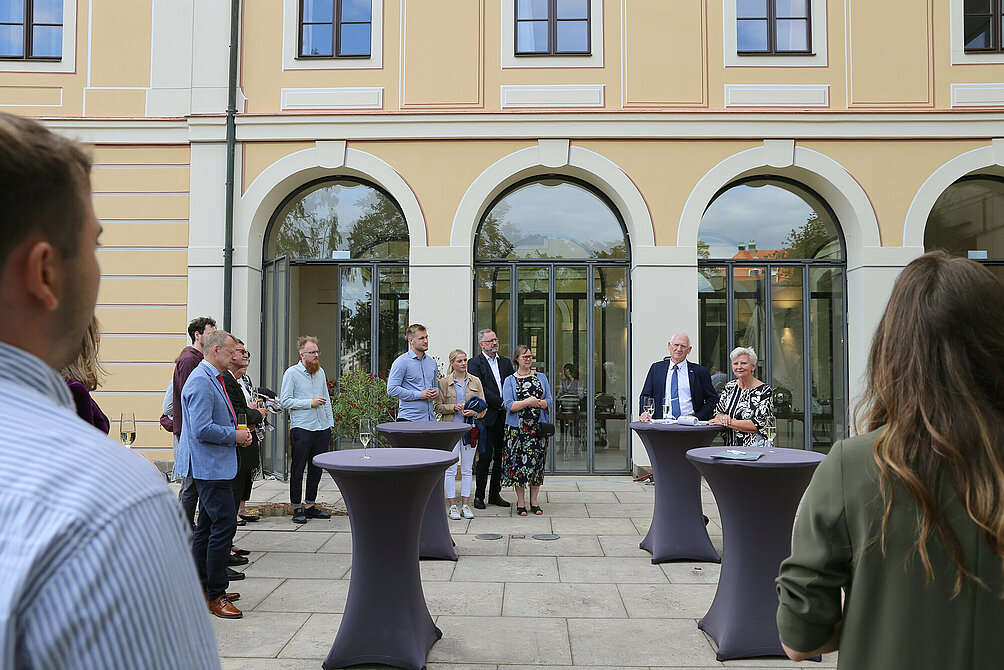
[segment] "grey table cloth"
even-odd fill
[[[326,670],[365,663],[377,663],[415,670],[424,669],[429,648],[443,635],[430,617],[421,583],[418,552],[420,530],[424,506],[432,490],[441,490],[444,471],[459,459],[451,453],[422,449],[368,449],[369,459],[363,459],[359,450],[328,452],[314,457],[313,463],[331,474],[343,497],[349,516],[352,538],[352,567],[347,600],[339,628],[330,651],[322,666]]]
[[[472,428],[472,424],[434,421],[403,421],[377,424],[376,430],[382,434],[393,447],[421,448],[451,451],[459,439]],[[458,561],[450,531],[443,492],[441,488],[432,492],[426,506],[422,524],[419,554],[420,558]]]
[[[790,553],[793,524],[798,505],[815,469],[824,456],[812,451],[781,448],[754,461],[715,459],[712,455],[724,451],[723,447],[691,449],[686,455],[709,484],[717,500],[723,527],[724,556],[717,592],[709,610],[697,626],[708,633],[718,644],[717,660],[761,656],[785,656],[780,642],[776,621],[778,602],[775,586],[780,564]]]
[[[722,430],[720,426],[692,426],[634,421],[629,425],[639,436],[649,456],[653,472],[655,491],[653,516],[649,531],[639,546],[653,555],[650,561],[654,564],[677,560],[694,560],[717,563],[721,560],[708,535],[703,516],[700,492],[700,476],[685,458],[687,450],[708,445]]]

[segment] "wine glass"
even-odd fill
[[[136,431],[135,414],[132,412],[124,412],[120,414],[120,439],[124,446],[128,448],[135,442],[136,436]]]
[[[760,432],[763,434],[766,439],[766,451],[769,453],[775,453],[774,442],[776,435],[776,425],[771,424],[763,427]]]
[[[372,458],[367,453],[367,449],[372,437],[372,421],[369,419],[359,419],[359,438],[363,448],[363,454],[361,458],[366,459]]]
[[[655,404],[654,403],[654,398],[650,396],[644,396],[642,399],[642,406],[643,412],[647,413],[651,417],[653,416]]]
[[[670,403],[663,403],[663,419],[668,419],[673,417],[672,406]]]

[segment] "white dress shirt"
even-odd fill
[[[678,365],[678,387],[681,416],[693,415],[694,411],[689,380],[688,362],[685,360]],[[674,366],[675,365],[670,359],[666,379],[664,404],[672,406],[671,391],[671,383]]]
[[[482,351],[482,355],[487,359],[490,368],[496,381],[499,391],[501,394],[502,386],[502,381],[499,369],[498,354],[494,357],[490,357]]]

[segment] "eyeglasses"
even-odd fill
[[[236,352],[249,360],[250,360],[251,356],[250,352],[245,349],[237,349]]]
[[[497,342],[499,341],[498,338],[491,338],[493,339],[488,339],[482,340],[482,342],[487,343]]]
[[[319,355],[319,350],[316,350],[312,351],[307,351],[301,352],[301,355]]]

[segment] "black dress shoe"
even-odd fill
[[[328,513],[322,510],[316,506],[310,506],[305,509],[305,517],[313,519],[329,519],[331,515]]]
[[[500,496],[496,496],[491,498],[490,498],[488,502],[493,505],[508,508],[512,505]]]
[[[292,519],[293,522],[299,524],[304,524],[308,521],[303,507],[296,507],[293,512]]]
[[[236,548],[232,548],[231,550],[233,554],[240,556],[246,556],[250,554],[250,550]]]
[[[236,524],[238,527],[242,526],[246,526],[246,521],[242,519],[239,519],[236,523]]]
[[[483,499],[479,498],[475,498],[473,502],[473,506],[477,509],[482,510],[486,509],[486,505]]]
[[[260,517],[259,515],[251,514],[237,514],[242,520],[248,522],[255,522],[259,521]]]
[[[244,565],[248,563],[249,559],[245,556],[230,554],[227,560],[227,565],[230,566]]]
[[[227,566],[227,574],[229,581],[237,581],[245,579],[245,575],[242,573],[234,570]]]

